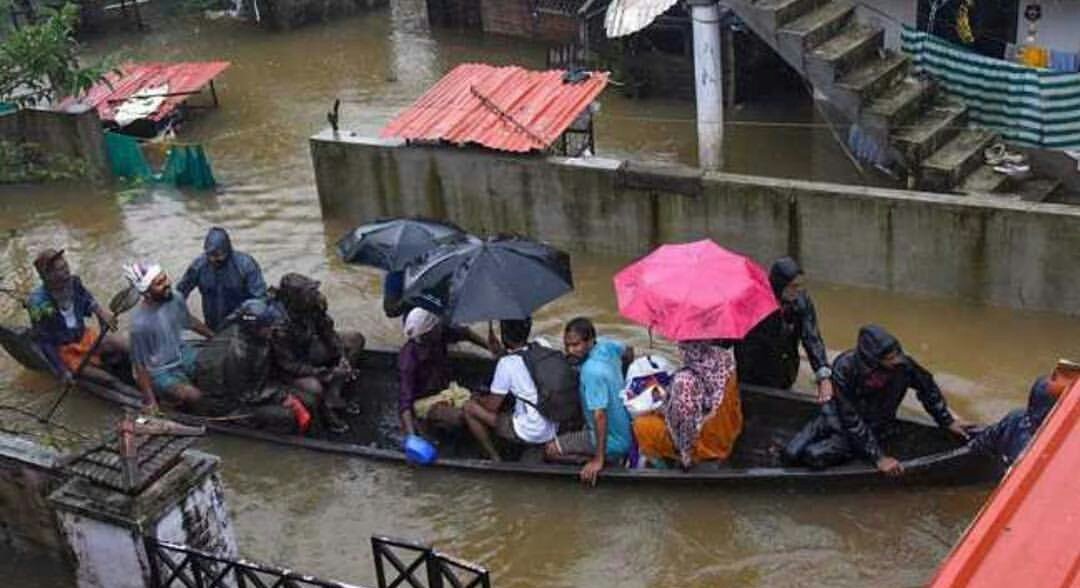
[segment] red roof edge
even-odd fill
[[[930,585],[935,588],[974,586],[1038,586],[1042,588],[1065,588],[1080,585],[1080,478],[1080,437],[1075,430],[1080,419],[1080,381],[1076,381],[1063,396],[1043,424],[1025,453],[1008,473],[938,570]]]

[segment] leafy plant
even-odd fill
[[[65,181],[91,179],[95,177],[94,169],[84,159],[57,154],[48,154],[35,143],[25,143],[19,144],[0,140],[0,184],[11,183]]]
[[[13,103],[20,107],[27,107],[82,93],[101,80],[111,69],[104,61],[83,67],[78,58],[80,45],[73,35],[79,21],[79,9],[76,4],[68,3],[59,9],[45,8],[46,17],[40,22],[11,31],[0,46],[0,101]]]

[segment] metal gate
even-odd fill
[[[428,546],[404,540],[378,536],[372,536],[372,548],[378,584],[378,588],[395,588],[399,586],[408,586],[412,588],[491,588],[489,572],[485,569],[474,564],[456,559],[436,551]]]
[[[284,569],[239,559],[230,559],[180,545],[160,541],[148,536],[144,541],[150,564],[151,585],[157,588],[323,588],[342,588],[345,584],[323,580]]]

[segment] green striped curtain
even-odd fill
[[[912,56],[915,68],[932,76],[946,92],[962,101],[968,107],[970,121],[995,131],[1008,141],[1026,145],[1056,149],[1080,149],[1080,73],[1066,73],[1034,68],[977,54],[924,32],[905,27],[901,34],[902,49]]]

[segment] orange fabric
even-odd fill
[[[90,327],[86,327],[81,341],[64,345],[58,348],[58,354],[60,359],[70,372],[75,372],[78,368],[83,358],[90,352],[97,337],[97,330]],[[87,365],[101,366],[100,356],[95,354]]]
[[[1021,48],[1018,57],[1019,62],[1030,67],[1045,68],[1049,68],[1050,58],[1050,53],[1048,49],[1036,46],[1026,46]]]
[[[723,400],[719,406],[703,425],[694,448],[693,458],[694,464],[710,460],[726,460],[730,455],[742,429],[743,421],[740,396],[736,379],[732,378],[728,381]],[[662,415],[654,412],[635,418],[633,422],[633,429],[640,453],[650,458],[678,459],[678,453]]]

